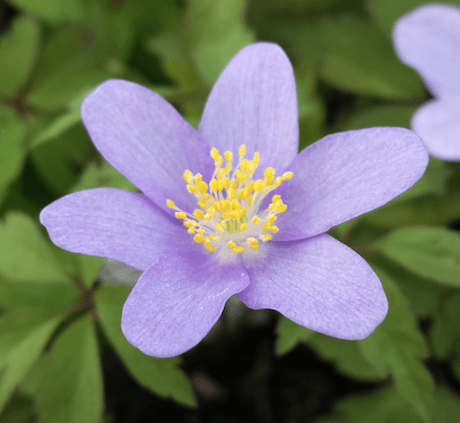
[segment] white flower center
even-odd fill
[[[293,178],[293,172],[286,172],[281,176],[275,177],[275,170],[269,166],[264,172],[264,179],[252,180],[259,163],[259,153],[255,152],[252,160],[243,159],[247,148],[242,144],[239,149],[239,163],[233,172],[233,154],[228,150],[222,157],[216,148],[212,148],[210,154],[215,163],[215,169],[209,185],[203,181],[200,173],[194,175],[188,169],[184,173],[184,179],[187,184],[187,189],[196,199],[199,207],[191,215],[178,208],[173,201],[168,199],[166,203],[169,208],[176,210],[175,217],[181,219],[196,243],[202,244],[207,250],[214,253],[220,250],[224,253],[242,254],[246,249],[253,250],[259,250],[259,241],[266,242],[272,239],[271,233],[276,234],[279,229],[274,225],[277,215],[286,211],[287,205],[282,202],[280,195],[274,195],[267,209],[260,211],[260,207],[265,197],[272,191],[279,187],[283,181]],[[226,162],[224,167],[224,157]]]

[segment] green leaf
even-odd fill
[[[72,187],[72,192],[73,192],[100,187],[110,187],[123,189],[129,191],[136,191],[137,189],[132,183],[127,180],[124,176],[111,166],[108,162],[104,161],[99,167],[96,163],[90,163],[86,168],[82,174],[79,181]]]
[[[449,293],[440,304],[436,312],[433,316],[432,323],[429,331],[430,339],[433,351],[436,356],[441,359],[446,359],[454,349],[456,343],[459,343],[460,339],[460,326],[458,323],[458,319],[460,307],[460,294],[456,293]]]
[[[83,27],[77,26],[66,26],[54,34],[46,44],[32,75],[29,91],[25,101],[29,106],[46,111],[53,111],[65,108],[72,99],[85,91],[91,90],[104,80],[110,78],[111,74],[102,68],[102,62],[104,55],[101,53],[97,54],[97,41],[92,33]]]
[[[213,84],[222,70],[233,56],[243,47],[255,41],[255,36],[246,26],[242,18],[245,14],[246,1],[242,0],[223,0],[219,1],[211,0],[189,0],[186,16],[187,26],[187,37],[192,58],[198,70],[209,86]]]
[[[73,21],[84,21],[85,17],[84,0],[74,0],[70,1],[66,0],[41,0],[38,2],[34,0],[9,0],[9,2],[20,10],[32,14],[49,23],[54,24]]]
[[[419,318],[429,318],[436,312],[441,302],[441,298],[450,292],[452,288],[442,285],[434,285],[431,280],[423,278],[409,271],[402,266],[396,263],[390,259],[380,254],[367,254],[363,257],[365,258],[378,266],[396,282],[406,298],[409,300],[411,309]]]
[[[14,111],[0,104],[0,191],[6,190],[6,186],[18,176],[22,167],[26,153],[24,142],[26,134],[26,128],[24,124]],[[0,203],[2,201],[0,197]]]
[[[306,341],[314,334],[314,332],[295,323],[288,319],[281,315],[276,329],[277,335],[276,348],[276,352],[279,356],[287,353],[293,349],[299,342]]]
[[[2,65],[0,71],[0,96],[14,97],[27,82],[39,53],[40,41],[40,27],[36,20],[31,17],[18,16],[13,22],[10,31],[0,37],[0,63],[8,65]]]
[[[359,342],[363,353],[369,361],[380,371],[389,370],[393,378],[398,391],[405,400],[412,405],[422,419],[428,421],[433,392],[433,380],[431,375],[420,360],[429,354],[422,333],[418,330],[416,321],[405,298],[391,279],[381,270],[375,266],[373,266],[383,284],[389,303],[389,312],[383,323],[367,338]]]
[[[317,352],[323,359],[333,363],[339,372],[345,375],[361,381],[370,382],[377,382],[387,377],[389,373],[387,369],[375,368],[367,359],[363,353],[358,342],[338,339],[319,334],[315,334],[309,341],[309,346]]]
[[[30,282],[69,283],[69,279],[62,270],[47,242],[43,238],[35,223],[31,218],[24,214],[16,212],[7,214],[4,225],[0,225],[0,273],[9,278],[15,280]]]
[[[377,241],[374,245],[379,251],[418,275],[429,278],[435,281],[456,287],[460,287],[460,234],[441,227],[407,227],[395,231]]]
[[[180,404],[193,407],[197,404],[188,379],[179,367],[180,361],[179,357],[163,359],[156,358],[145,355],[126,341],[121,330],[121,317],[122,307],[130,290],[120,285],[102,285],[95,295],[95,300],[99,318],[110,342],[117,352],[128,370],[140,385],[163,397],[170,397]]]
[[[6,406],[0,418],[0,423],[33,423],[35,420],[35,415],[34,411],[33,402],[26,397],[18,395],[13,395],[13,396]]]
[[[372,108],[367,107],[354,113],[352,116],[341,129],[346,130],[351,130],[379,126],[393,126],[404,127],[410,129],[410,124],[411,118],[417,108],[416,106],[386,105]]]
[[[88,160],[92,159],[96,156],[96,152],[82,124],[79,123],[58,136],[54,138],[35,146],[31,152],[30,158],[35,170],[47,185],[57,196],[67,194],[76,181],[78,176],[78,170],[87,163]]]
[[[25,312],[20,313],[8,314],[0,320],[0,346],[2,353],[0,357],[0,367],[5,367],[0,377],[0,413],[15,389],[31,368],[40,355],[42,351],[61,319],[61,316],[45,320],[40,320],[28,321],[25,317],[30,318],[30,313],[25,316]],[[12,327],[17,328],[17,332],[13,334]],[[15,320],[20,321],[15,324]]]
[[[408,408],[404,400],[403,401],[392,386],[386,386],[372,392],[359,395],[350,396],[337,402],[334,407],[335,420],[327,418],[318,420],[318,423],[370,423],[393,423],[397,422],[412,423],[420,423],[421,421],[419,417],[410,407]]]
[[[460,415],[460,399],[458,395],[453,392],[445,386],[442,385],[437,387],[435,394],[435,398],[433,414],[433,423],[457,423]]]
[[[323,78],[328,82],[342,89],[356,93],[392,99],[408,99],[424,96],[424,89],[421,81],[416,73],[399,62],[393,50],[392,43],[381,34],[368,22],[349,16],[344,16],[340,18],[332,18],[321,20],[320,33],[325,40],[326,50],[322,58],[320,72]]]
[[[56,341],[45,359],[41,383],[36,399],[36,405],[40,423],[99,423],[103,413],[103,386],[96,335],[90,315],[87,314],[72,324]]]

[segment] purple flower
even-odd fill
[[[70,194],[47,206],[39,216],[55,244],[69,251],[111,258],[143,271],[124,306],[122,318],[122,329],[128,341],[148,355],[163,357],[178,355],[196,345],[217,321],[228,298],[236,293],[249,308],[273,308],[301,325],[325,334],[343,339],[360,339],[368,336],[385,317],[388,306],[380,281],[365,261],[351,249],[325,234],[331,227],[382,205],[412,186],[423,174],[429,158],[419,136],[403,128],[373,128],[330,135],[298,154],[298,122],[295,80],[289,60],[277,44],[257,43],[241,50],[224,70],[209,96],[198,131],[189,126],[169,103],[148,89],[127,81],[111,80],[102,84],[85,99],[82,108],[83,121],[96,147],[106,159],[143,192],[133,193],[117,189],[101,188]]]
[[[412,119],[412,129],[422,137],[429,152],[434,156],[444,160],[455,161],[460,161],[460,9],[451,5],[429,4],[420,7],[405,15],[396,22],[393,32],[393,38],[396,52],[403,63],[415,69],[420,75],[428,88],[435,98],[427,102],[417,110]]]

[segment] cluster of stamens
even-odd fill
[[[208,251],[215,252],[222,248],[226,248],[233,253],[238,254],[243,253],[246,249],[259,250],[259,241],[266,242],[272,239],[271,233],[276,234],[279,229],[274,225],[277,215],[286,211],[287,205],[282,202],[280,195],[274,195],[267,209],[259,213],[260,204],[268,194],[280,186],[282,182],[293,177],[293,172],[286,172],[281,176],[275,177],[275,172],[273,168],[269,167],[265,169],[263,179],[253,180],[253,176],[259,164],[259,152],[254,153],[252,160],[243,159],[247,150],[244,144],[239,147],[239,160],[237,166],[233,170],[233,155],[230,151],[226,151],[223,157],[216,148],[212,148],[210,154],[215,163],[215,169],[209,185],[203,181],[200,173],[194,174],[187,169],[184,173],[184,179],[187,184],[187,190],[196,198],[199,208],[195,209],[192,214],[187,213],[178,208],[171,199],[166,201],[168,207],[176,211],[175,217],[181,219],[196,243],[202,244]]]

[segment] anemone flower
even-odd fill
[[[39,216],[55,244],[72,252],[100,256],[120,261],[143,272],[124,305],[121,326],[128,341],[146,354],[159,357],[175,356],[193,347],[207,334],[219,317],[228,298],[236,294],[249,308],[273,308],[302,326],[335,337],[354,340],[367,337],[386,316],[388,305],[381,283],[368,264],[354,251],[325,233],[332,227],[384,204],[413,185],[423,175],[429,157],[419,137],[404,128],[374,128],[329,135],[298,154],[298,118],[295,80],[290,62],[279,46],[268,43],[256,43],[241,50],[224,69],[208,98],[198,130],[186,123],[174,108],[160,96],[141,86],[122,80],[110,80],[97,87],[82,103],[82,118],[93,142],[104,158],[131,181],[141,192],[135,193],[113,188],[100,188],[69,194],[46,207]]]
[[[402,62],[416,70],[421,77],[434,98],[421,106],[412,117],[412,129],[421,136],[430,154],[438,158],[449,161],[460,161],[460,8],[451,5],[435,4],[428,4],[417,8],[400,18],[396,23],[393,30],[393,39],[396,52]]]

